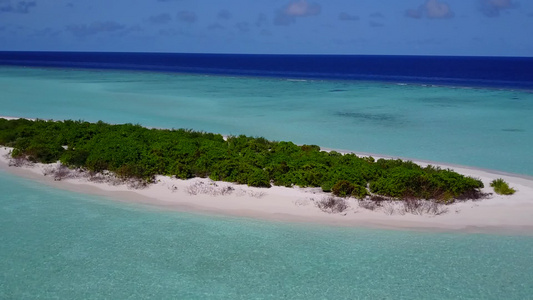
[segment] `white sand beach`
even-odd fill
[[[346,199],[347,209],[340,213],[333,213],[321,210],[316,204],[329,196],[317,188],[288,188],[284,187],[256,188],[199,178],[183,180],[158,175],[155,183],[143,188],[135,189],[125,184],[113,184],[91,180],[86,175],[55,181],[52,175],[44,176],[54,166],[40,164],[26,165],[19,167],[9,166],[9,158],[10,148],[0,147],[0,169],[16,175],[37,180],[61,189],[102,196],[121,201],[140,203],[162,208],[182,211],[263,219],[268,220],[325,224],[337,226],[356,226],[392,229],[504,233],[533,234],[533,180],[529,178],[464,167],[439,165],[442,168],[450,168],[462,174],[481,179],[485,186],[483,192],[494,193],[489,184],[493,179],[502,178],[518,191],[513,196],[502,196],[494,194],[483,200],[461,202],[442,207],[438,215],[427,213],[418,214],[404,211],[394,203],[386,203],[373,209],[364,208],[356,199]],[[419,164],[426,165],[427,161]]]
[[[8,120],[12,120],[21,119],[18,117],[2,116],[1,116],[0,117],[0,118]],[[31,118],[23,118],[29,120],[33,120],[33,121],[37,119]]]

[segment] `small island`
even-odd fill
[[[33,120],[29,119],[0,117],[0,167],[34,179],[45,178],[54,186],[128,201],[187,211],[217,213],[266,219],[391,228],[430,228],[491,230],[494,226],[520,232],[529,231],[533,226],[531,222],[533,183],[530,179],[456,166],[450,167],[398,159],[376,159],[370,156],[324,150],[314,145],[297,145],[291,142],[267,140],[261,137],[227,136],[184,129],[153,129],[131,124],[112,125],[102,122]],[[500,176],[512,182],[513,188],[506,190],[519,195],[508,196],[500,192],[494,193],[494,182],[500,187],[508,185]]]
[[[383,159],[376,160],[371,157],[360,157],[353,154],[341,154],[335,151],[327,152],[314,145],[298,146],[291,142],[275,141],[241,135],[227,137],[217,134],[181,129],[177,130],[151,129],[132,124],[112,125],[102,122],[92,123],[80,121],[52,121],[19,119],[13,120],[0,119],[0,145],[14,148],[11,155],[15,159],[44,163],[60,162],[68,168],[80,168],[92,173],[110,171],[125,179],[133,179],[148,184],[154,181],[154,175],[174,176],[183,179],[197,177],[267,188],[273,185],[282,186],[319,187],[325,192],[332,192],[335,196],[345,197],[406,200],[411,199],[433,200],[440,203],[451,203],[458,200],[481,198],[479,190],[484,185],[480,180],[465,176],[448,169],[444,170],[430,165],[424,168],[410,161]]]

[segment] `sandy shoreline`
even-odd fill
[[[22,119],[19,117],[12,117],[4,116],[0,116],[1,119],[11,120]],[[33,121],[37,119],[32,118],[24,118],[23,119],[31,120]]]
[[[9,166],[9,148],[0,146],[0,169],[15,175],[42,182],[57,188],[82,193],[101,196],[124,202],[138,203],[165,209],[228,216],[235,216],[277,221],[380,228],[422,230],[526,234],[533,235],[533,177],[456,165],[412,160],[418,164],[424,166],[429,164],[446,169],[452,169],[456,172],[482,180],[485,186],[483,193],[494,193],[489,183],[496,178],[502,178],[518,191],[512,196],[491,195],[488,199],[476,201],[468,201],[445,206],[447,212],[439,215],[406,213],[393,204],[371,210],[363,208],[356,199],[347,199],[348,209],[341,213],[330,213],[322,211],[316,204],[329,195],[317,188],[290,188],[274,186],[268,189],[251,187],[199,178],[183,180],[157,175],[156,183],[142,189],[133,189],[125,184],[113,185],[108,183],[94,182],[85,177],[64,179],[56,182],[52,176],[44,176],[51,165],[35,164],[31,166],[15,167]],[[354,153],[361,156],[372,156],[376,158],[397,158],[364,153],[322,148],[323,151],[336,151],[342,153]],[[19,119],[16,117],[0,117],[6,119]]]
[[[493,192],[488,183],[496,178],[502,178],[518,191],[513,196],[501,196],[494,194],[490,198],[477,201],[468,201],[446,206],[447,212],[441,215],[401,213],[394,210],[394,206],[382,207],[372,210],[361,207],[356,199],[347,199],[348,209],[341,213],[328,213],[319,209],[316,203],[328,195],[317,188],[297,188],[273,187],[268,189],[251,187],[197,178],[188,180],[175,179],[164,176],[157,176],[156,183],[142,189],[132,189],[125,184],[115,185],[90,181],[88,178],[74,178],[55,181],[52,176],[43,175],[50,166],[38,164],[32,166],[14,167],[9,166],[9,148],[0,147],[0,170],[4,170],[12,174],[43,182],[54,187],[71,191],[101,196],[121,201],[144,204],[165,209],[228,216],[234,216],[276,221],[379,228],[392,229],[407,229],[427,231],[449,231],[514,234],[533,234],[533,180],[507,174],[492,173],[487,171],[453,166],[439,165],[444,168],[451,168],[462,174],[481,179],[485,185],[484,192]]]

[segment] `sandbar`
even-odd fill
[[[494,193],[489,184],[493,179],[502,178],[518,191],[514,195],[504,196],[493,194],[486,199],[454,203],[446,206],[446,212],[438,215],[430,214],[416,214],[395,212],[393,203],[386,207],[380,207],[370,210],[360,206],[358,200],[351,198],[346,199],[348,208],[340,213],[325,212],[318,207],[317,203],[329,195],[318,188],[281,187],[257,188],[225,182],[217,182],[204,178],[196,178],[184,180],[163,176],[156,176],[156,182],[144,188],[136,189],[126,184],[114,184],[92,181],[86,175],[56,181],[51,175],[43,176],[54,165],[35,164],[19,167],[9,166],[9,158],[10,148],[0,146],[0,170],[4,170],[12,174],[36,180],[60,189],[101,196],[116,200],[142,204],[164,209],[206,214],[241,217],[275,221],[332,225],[406,230],[483,233],[520,234],[533,235],[533,180],[525,176],[518,176],[465,167],[434,164],[443,168],[450,168],[459,173],[481,179],[485,186],[483,192]],[[422,166],[430,162],[419,162]]]
[[[0,169],[15,175],[38,181],[57,188],[75,192],[100,196],[115,200],[146,205],[164,209],[212,215],[233,216],[274,221],[320,224],[336,226],[348,226],[406,230],[481,233],[492,233],[533,235],[533,177],[478,168],[398,157],[392,157],[334,149],[322,148],[323,151],[336,151],[343,154],[353,153],[359,156],[372,156],[376,158],[397,159],[408,159],[422,166],[431,165],[446,169],[451,169],[461,174],[482,180],[484,184],[483,193],[492,194],[485,199],[464,201],[445,206],[446,212],[438,215],[425,213],[421,214],[405,213],[393,202],[372,210],[362,207],[357,199],[350,198],[346,199],[347,209],[340,213],[329,213],[320,209],[316,203],[331,195],[318,188],[283,187],[259,188],[225,182],[216,182],[206,178],[196,178],[185,180],[162,176],[156,176],[155,183],[143,188],[133,188],[127,184],[120,184],[94,181],[85,176],[56,180],[51,175],[44,176],[55,164],[44,165],[39,163],[17,167],[9,165],[11,148],[0,146]],[[496,195],[490,186],[490,181],[502,177],[516,192],[513,196]],[[5,119],[19,119],[19,117],[0,116]]]

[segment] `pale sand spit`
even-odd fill
[[[108,183],[91,181],[87,176],[82,176],[55,181],[52,175],[44,176],[54,165],[35,164],[18,167],[9,166],[9,158],[10,148],[0,147],[0,169],[16,175],[43,182],[54,187],[71,191],[102,196],[121,201],[135,202],[166,209],[217,215],[235,216],[277,221],[322,224],[338,226],[351,226],[393,229],[410,229],[414,230],[475,232],[533,234],[533,180],[529,178],[464,167],[440,165],[441,168],[450,168],[462,174],[481,179],[485,185],[483,192],[494,193],[489,184],[493,179],[502,178],[518,191],[513,196],[502,196],[494,194],[484,200],[461,202],[445,206],[439,215],[424,213],[420,215],[402,211],[397,204],[389,203],[371,210],[365,208],[355,199],[346,199],[347,209],[340,213],[325,212],[318,207],[317,203],[329,196],[318,188],[281,187],[257,188],[199,178],[183,180],[162,176],[156,176],[156,183],[140,189],[135,189],[127,184]]]
[[[139,203],[174,210],[236,216],[281,221],[325,224],[339,226],[356,226],[395,229],[506,233],[515,233],[533,235],[533,177],[448,164],[440,164],[427,161],[413,161],[422,166],[431,165],[453,170],[459,173],[482,180],[485,186],[483,193],[493,193],[489,198],[483,200],[460,202],[442,207],[438,214],[405,212],[400,205],[391,202],[373,209],[364,208],[356,199],[351,198],[346,200],[348,208],[340,213],[329,213],[318,208],[319,202],[331,195],[322,192],[320,188],[289,188],[275,186],[269,189],[257,188],[200,178],[184,180],[157,175],[156,183],[141,189],[136,189],[126,184],[95,182],[85,177],[64,179],[60,181],[54,180],[52,176],[43,176],[53,165],[34,164],[21,167],[9,167],[9,148],[3,146],[0,150],[0,168],[14,174],[40,181],[60,189],[102,196],[121,201]],[[518,191],[513,196],[503,196],[494,194],[489,182],[497,178],[502,178]],[[342,153],[354,153],[360,156],[372,156],[377,159],[382,158],[396,158],[334,149],[321,148],[325,151],[336,151]],[[6,119],[18,119],[18,117],[0,116]]]

